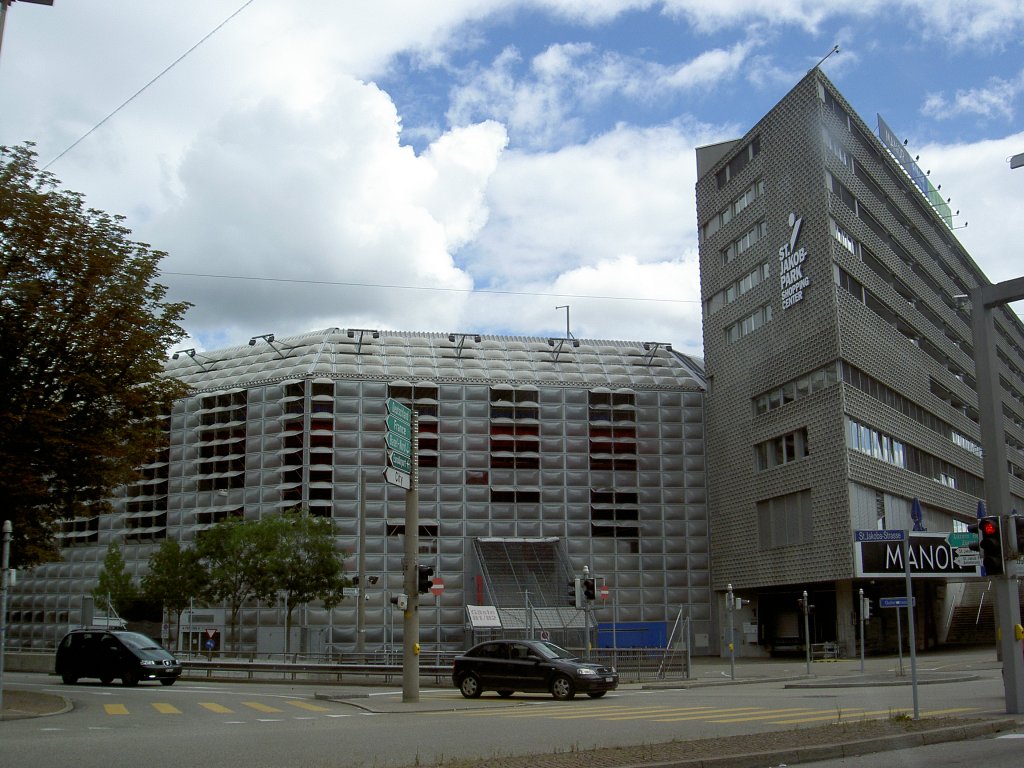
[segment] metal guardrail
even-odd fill
[[[362,681],[371,677],[382,677],[387,683],[394,677],[402,677],[404,667],[399,663],[307,663],[292,661],[275,661],[211,659],[182,659],[183,675],[188,677],[262,679],[276,678],[280,679],[349,682]],[[421,676],[450,680],[452,664],[421,664],[418,669]]]

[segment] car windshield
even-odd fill
[[[151,639],[141,634],[132,632],[121,632],[116,635],[126,646],[138,650],[159,650],[160,646]]]
[[[534,644],[535,650],[543,657],[549,659],[572,659],[577,658],[577,655],[552,643],[546,642],[538,642]]]

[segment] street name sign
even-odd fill
[[[411,460],[408,456],[392,451],[388,451],[388,459],[390,466],[406,474],[411,474]]]
[[[400,471],[391,466],[387,466],[384,471],[384,475],[386,482],[399,486],[406,490],[410,490],[411,486],[411,475]]]
[[[887,598],[879,598],[878,602],[879,608],[906,608],[908,605],[908,597],[889,597]],[[916,606],[916,598],[914,598],[914,603]]]
[[[926,533],[911,533],[907,541],[908,559],[911,574],[918,576],[978,576],[978,567],[965,559],[966,555],[958,555],[947,540],[948,533]],[[887,534],[907,534],[903,531],[855,531],[855,563],[857,576],[875,578],[905,578],[903,551],[903,539]]]
[[[411,441],[411,423],[401,419],[394,414],[389,414],[386,418],[386,427],[388,432]]]
[[[386,482],[399,486],[406,490],[411,490],[412,454],[412,410],[408,407],[392,398],[387,398],[386,405],[388,414],[385,420],[386,431],[385,440],[388,447],[387,456],[387,464],[384,474]]]
[[[411,457],[412,453],[412,444],[410,439],[393,432],[388,431],[385,436],[387,445],[393,452],[400,453],[407,457]]]
[[[958,548],[963,548],[973,543],[978,543],[979,539],[978,534],[965,531],[960,531],[956,532],[952,532],[947,535],[947,541],[951,547]]]

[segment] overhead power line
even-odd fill
[[[44,166],[42,170],[46,170],[64,156],[113,117],[201,45],[256,0],[247,0],[246,2],[169,65],[110,113]]]
[[[258,281],[276,283],[284,283],[405,290],[451,292],[544,297],[645,302],[700,304],[700,300],[686,299],[596,295],[503,290],[474,288],[468,289],[391,284],[283,278],[166,271],[161,275],[218,279]]]

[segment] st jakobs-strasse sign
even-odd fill
[[[977,567],[956,564],[956,551],[947,541],[947,533],[911,533],[909,537],[908,558],[912,575],[937,577],[950,576],[974,576],[978,574]],[[865,577],[901,577],[905,575],[902,550],[903,542],[899,540],[862,540],[858,537],[854,543],[857,575]]]

